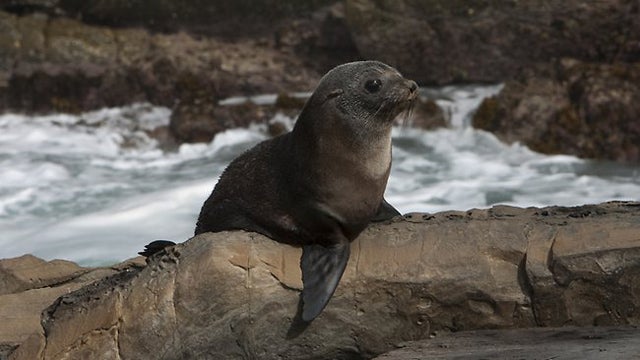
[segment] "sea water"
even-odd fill
[[[265,125],[229,130],[217,135],[209,144],[183,144],[175,151],[162,151],[157,141],[147,135],[148,130],[169,124],[170,109],[135,103],[125,107],[99,110],[79,115],[57,114],[42,116],[0,115],[0,259],[30,253],[46,259],[60,258],[78,262],[83,265],[106,265],[132,257],[148,242],[157,239],[168,239],[180,242],[192,236],[199,210],[224,168],[235,156],[268,137]],[[436,100],[449,116],[451,127],[430,131],[398,127],[393,130],[393,165],[385,198],[402,212],[431,212],[489,207],[498,203],[517,206],[576,205],[614,200],[638,200],[640,196],[640,167],[606,162],[589,161],[566,155],[549,156],[536,153],[521,144],[504,144],[491,134],[470,127],[470,118],[482,99],[498,92],[501,86],[460,86],[421,90],[424,95]],[[274,96],[267,95],[251,99],[241,98],[226,99],[221,105],[250,101],[265,103],[274,101]],[[278,120],[291,124],[294,120],[278,114]]]

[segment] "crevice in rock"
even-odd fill
[[[42,289],[62,286],[73,282],[73,281],[86,274],[89,274],[93,269],[92,270],[82,271],[75,273],[69,277],[63,279],[56,282],[50,283],[46,285],[33,287],[33,288],[27,290],[29,290]]]
[[[272,272],[270,272],[270,275],[280,284],[282,288],[293,291],[300,292],[300,289],[295,288],[287,285],[283,282]]]
[[[248,315],[249,323],[253,323],[252,304],[252,291],[253,279],[252,275],[251,266],[252,260],[254,256],[254,249],[253,245],[255,241],[255,238],[252,233],[250,236],[251,241],[249,245],[248,258],[247,262],[246,277],[246,284],[245,284],[247,292],[246,294],[247,298]]]
[[[123,359],[121,351],[120,340],[120,327],[122,323],[122,319],[118,317],[118,321],[116,325],[115,333],[115,337],[116,355],[118,360],[119,360]]]
[[[114,336],[115,338],[116,355],[118,360],[120,360],[123,358],[121,353],[120,338],[120,331],[123,322],[122,317],[123,299],[121,293],[118,293],[115,304],[115,309],[117,316],[117,320],[115,326],[114,324],[115,330]]]
[[[534,296],[534,288],[529,277],[527,273],[526,264],[527,258],[527,254],[525,253],[522,258],[517,267],[517,278],[519,286],[523,293],[528,299],[530,304],[533,304]]]
[[[544,326],[543,321],[540,319],[538,311],[536,311],[536,305],[539,301],[533,283],[533,279],[530,278],[527,269],[527,253],[525,253],[521,261],[518,266],[517,273],[518,279],[518,283],[522,292],[528,299],[528,309],[531,315],[536,326]]]
[[[250,267],[239,264],[238,264],[230,260],[229,259],[229,263],[233,266],[239,268],[244,272],[248,272]]]
[[[179,327],[175,303],[176,291],[176,282],[177,272],[174,272],[171,278],[172,296],[170,303],[172,314],[174,331],[172,331],[172,345],[175,346],[180,343],[177,337]],[[167,354],[169,351],[170,347],[166,346],[164,354]]]
[[[554,271],[554,261],[555,263],[554,256],[554,248],[557,238],[557,234],[556,232],[553,236],[552,242],[548,249],[547,256],[546,265],[549,272],[551,274],[558,285],[562,285],[557,281]]]

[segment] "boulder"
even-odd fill
[[[438,334],[467,330],[533,327],[555,325],[640,325],[640,203],[614,202],[580,207],[518,208],[499,205],[490,209],[432,214],[409,214],[387,223],[371,225],[352,245],[351,258],[339,287],[323,313],[305,329],[291,325],[296,311],[301,285],[299,263],[301,249],[273,241],[261,235],[239,231],[202,234],[152,257],[144,269],[128,269],[59,298],[43,313],[42,327],[12,353],[12,359],[113,358],[182,358],[271,359],[370,358],[392,349],[403,341],[426,339]]]
[[[0,329],[0,359],[4,359],[20,345],[30,343],[42,335],[41,315],[43,310],[50,306],[60,296],[68,294],[105,277],[140,265],[133,262],[127,262],[113,267],[101,268],[83,268],[74,263],[63,260],[44,261],[31,255],[25,255],[17,258],[0,260],[0,318],[2,322]]]
[[[520,69],[567,56],[586,61],[608,62],[617,61],[631,62],[640,60],[640,10],[635,0],[615,0],[587,2],[577,0],[559,1],[526,1],[436,0],[423,1],[409,0],[346,0],[346,18],[357,48],[363,57],[379,59],[402,70],[405,76],[415,79],[420,84],[446,84],[454,82],[501,82],[514,77]]]
[[[502,90],[497,96],[485,99],[475,114],[473,120],[474,127],[493,132],[502,140],[508,142],[520,141],[536,151],[548,154],[571,154],[585,158],[604,159],[636,163],[640,161],[640,63],[619,63],[609,64],[585,63],[570,59],[563,59],[555,69],[544,68],[527,71],[518,78],[507,82]]]

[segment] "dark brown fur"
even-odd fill
[[[383,197],[391,166],[391,130],[394,119],[401,112],[409,109],[418,92],[415,82],[405,79],[394,69],[380,62],[366,61],[341,65],[326,74],[304,107],[292,132],[264,141],[235,159],[225,170],[209,198],[205,201],[197,222],[195,234],[237,229],[261,233],[277,241],[302,246],[303,250],[301,265],[304,286],[295,324],[308,324],[323,310],[336,288],[348,261],[350,250],[349,245],[372,220],[380,221],[399,214]],[[165,246],[165,242],[155,242],[148,245],[145,255]],[[292,337],[303,330],[304,326],[292,326]]]
[[[195,233],[236,229],[255,231],[279,241],[292,244],[331,243],[336,233],[340,233],[352,241],[370,222],[380,208],[389,173],[389,166],[379,177],[367,175],[367,158],[375,140],[390,135],[393,120],[401,111],[406,109],[415,96],[415,83],[404,79],[392,68],[377,62],[362,62],[344,65],[327,74],[305,106],[293,131],[259,144],[233,161],[224,172],[214,190],[202,207]],[[371,72],[388,79],[388,87],[380,90],[382,94],[361,109],[356,105],[365,94],[360,90]],[[334,211],[329,212],[319,207],[319,203],[325,204]]]

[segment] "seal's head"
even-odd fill
[[[395,69],[383,63],[376,61],[360,61],[340,65],[328,72],[322,79],[318,87],[310,99],[310,103],[321,104],[331,103],[342,116],[367,127],[385,125],[390,126],[395,118],[402,112],[409,109],[418,95],[417,85],[414,81],[406,79]]]

